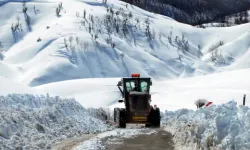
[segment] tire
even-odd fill
[[[160,115],[160,109],[158,108],[156,109],[151,109],[150,113],[148,117],[149,117],[148,120],[149,118],[150,127],[160,127],[161,116]]]
[[[160,109],[158,107],[155,111],[155,115],[153,121],[154,119],[153,126],[156,127],[160,127],[161,119],[160,113]]]
[[[126,119],[126,114],[125,109],[115,108],[114,109],[114,122],[117,123],[117,127],[120,128],[126,128],[126,122],[125,117]]]
[[[114,108],[114,114],[113,112],[114,122],[117,123],[118,119],[117,115],[119,110],[119,108]]]
[[[122,128],[126,128],[126,113],[125,109],[120,109],[119,112],[119,127]]]

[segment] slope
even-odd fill
[[[1,21],[0,28],[0,40],[2,40],[6,48],[4,63],[19,71],[13,75],[13,80],[31,86],[36,86],[54,82],[74,79],[89,78],[100,78],[129,76],[132,72],[137,72],[145,76],[160,80],[192,76],[203,75],[215,72],[220,69],[212,63],[211,59],[206,59],[207,55],[211,55],[208,48],[222,40],[226,44],[238,45],[236,41],[248,31],[250,24],[243,25],[229,28],[217,28],[201,29],[197,28],[177,22],[170,18],[145,11],[137,7],[133,6],[126,8],[126,3],[115,0],[110,0],[106,5],[101,1],[84,0],[64,1],[61,7],[59,6],[60,2],[55,0],[46,1],[40,0],[33,0],[25,4],[15,1],[9,1],[0,7],[4,13],[0,14]],[[247,54],[249,46],[247,42],[244,41],[241,56]],[[235,67],[232,69],[246,68],[249,63],[243,60],[243,64]],[[61,10],[59,14],[55,13],[56,8]],[[17,26],[16,30],[10,30],[13,22],[14,29]],[[22,8],[27,8],[25,14]]]

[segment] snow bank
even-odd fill
[[[67,138],[78,136],[85,133],[96,133],[105,131],[110,128],[102,122],[99,118],[94,117],[85,109],[78,103],[73,99],[60,99],[59,97],[41,96],[14,94],[6,96],[0,96],[0,144],[2,149],[6,149],[10,150],[18,148],[29,149],[35,150],[36,149],[46,149],[50,148],[52,144],[63,140]]]
[[[167,124],[167,128],[173,134],[177,149],[194,149],[198,148],[205,149],[210,149],[212,148],[228,150],[234,149],[241,150],[250,149],[250,111],[249,107],[243,106],[237,107],[237,103],[235,101],[231,101],[227,103],[220,105],[214,105],[195,111],[186,109],[182,109],[175,111],[166,111],[163,120],[163,124]]]

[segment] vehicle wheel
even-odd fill
[[[151,109],[149,116],[149,121],[151,125],[151,127],[160,127],[161,116],[160,115],[160,109],[158,108],[156,109]]]
[[[113,112],[114,122],[117,123],[118,119],[117,113],[118,115],[119,108],[114,108],[114,114]]]
[[[156,127],[160,127],[161,118],[160,113],[160,109],[158,108],[156,109],[154,114],[155,114],[153,121],[154,119],[154,121],[153,125]]]
[[[119,127],[122,128],[126,128],[126,113],[125,109],[120,109],[119,112]]]

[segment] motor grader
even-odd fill
[[[152,86],[152,83],[151,78],[140,78],[140,74],[131,74],[131,77],[126,78],[122,78],[121,81],[119,81],[117,85],[122,95],[122,99],[117,101],[120,103],[124,103],[125,104],[125,108],[114,108],[114,121],[120,129],[121,128],[126,128],[126,124],[145,124],[146,127],[160,127],[160,109],[155,106],[157,105],[151,106],[151,101],[150,86]]]

